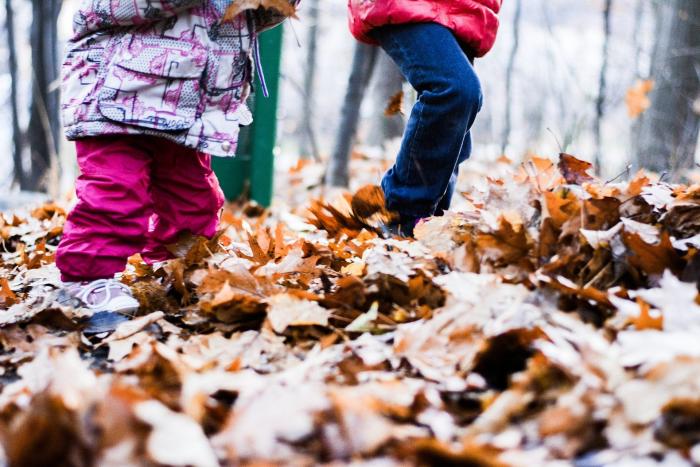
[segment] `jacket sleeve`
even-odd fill
[[[90,0],[84,2],[74,19],[74,32],[78,36],[107,28],[145,24],[169,18],[191,8],[203,5],[206,0]]]
[[[285,21],[287,17],[275,9],[259,8],[253,12],[255,22],[256,30],[259,33],[271,29]],[[289,4],[295,7],[298,7],[300,0],[287,0]]]

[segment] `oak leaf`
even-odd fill
[[[656,311],[652,312],[651,306],[649,304],[638,298],[637,300],[640,310],[640,314],[632,319],[632,323],[637,330],[663,330],[664,320],[663,315]]]
[[[514,225],[502,217],[499,223],[499,227],[496,231],[481,233],[476,237],[476,244],[485,259],[490,260],[501,265],[506,265],[515,263],[529,255],[531,243],[526,230],[523,225]]]
[[[675,251],[668,232],[665,231],[661,233],[660,241],[655,244],[650,244],[644,241],[640,234],[635,233],[624,230],[622,233],[622,237],[625,244],[631,252],[629,259],[629,263],[648,274],[660,274],[669,269],[675,272],[679,272],[683,265],[683,261]]]

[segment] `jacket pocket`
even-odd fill
[[[110,120],[123,124],[164,131],[180,131],[189,129],[195,122],[202,98],[201,83],[207,61],[207,49],[197,41],[174,40],[157,36],[143,36],[127,35],[122,39],[121,44],[107,68],[104,83],[98,94],[98,106],[101,114]]]

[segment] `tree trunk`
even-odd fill
[[[405,125],[403,116],[399,114],[387,116],[385,112],[387,105],[394,96],[401,92],[404,80],[402,73],[390,57],[383,51],[379,51],[377,56],[373,80],[374,82],[371,87],[371,99],[374,104],[374,111],[370,121],[370,126],[367,138],[367,144],[380,147],[385,141],[402,136]]]
[[[645,15],[645,8],[647,0],[637,0],[635,10],[633,35],[635,43],[635,78],[639,80],[648,78],[649,69],[643,70],[640,65],[642,54],[644,50],[644,43],[642,39],[642,26]],[[635,157],[634,153],[640,133],[641,127],[641,118],[635,118],[631,124],[630,131],[630,142],[628,149],[631,153],[628,157],[628,161],[633,161]]]
[[[6,22],[7,46],[9,50],[8,65],[10,77],[10,105],[12,128],[12,140],[13,146],[12,151],[14,168],[13,171],[13,183],[17,185],[24,190],[28,188],[23,161],[23,140],[24,136],[21,130],[19,123],[18,91],[17,89],[18,79],[16,41],[16,37],[14,25],[14,9],[12,4],[12,0],[5,0],[6,12]]]
[[[28,137],[31,147],[31,170],[27,178],[27,189],[39,191],[48,191],[50,169],[56,164],[60,133],[58,82],[59,68],[57,22],[62,0],[32,0],[33,14],[30,43],[32,48],[33,88]]]
[[[336,145],[330,161],[327,183],[331,186],[344,187],[349,186],[349,163],[352,147],[354,143],[359,120],[361,104],[375,65],[378,48],[358,42],[355,48],[352,66],[342,110],[341,120],[337,136]]]
[[[642,30],[642,26],[644,19],[646,0],[637,0],[636,2],[634,15],[633,38],[634,42],[635,58],[634,62],[635,66],[635,78],[640,79],[647,74],[642,70],[640,66],[643,49]]]
[[[656,84],[651,96],[652,107],[642,116],[640,136],[638,140],[637,155],[639,165],[656,172],[671,171],[676,179],[685,170],[693,167],[700,123],[700,115],[695,107],[700,96],[700,78],[698,66],[700,55],[700,2],[696,0],[669,0],[666,5],[662,6],[659,17],[660,24],[654,47],[651,77]]]
[[[304,128],[304,134],[302,139],[301,156],[306,157],[312,155],[314,159],[320,160],[320,156],[317,142],[313,126],[313,118],[315,106],[315,88],[314,84],[317,68],[317,59],[318,37],[320,14],[320,4],[319,0],[309,0],[307,7],[309,24],[308,35],[308,44],[304,82],[303,124]]]
[[[510,53],[506,73],[506,104],[505,121],[501,149],[501,154],[505,154],[510,141],[510,137],[512,130],[513,85],[513,79],[515,64],[520,42],[520,28],[522,12],[522,0],[516,0],[516,8],[513,20],[513,42]]]
[[[602,63],[600,71],[598,95],[596,101],[596,115],[594,123],[595,153],[594,164],[596,172],[600,173],[602,165],[602,127],[605,111],[606,92],[607,82],[607,75],[611,34],[611,12],[613,4],[613,0],[606,0],[603,12],[604,38],[602,57]]]

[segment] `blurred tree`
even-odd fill
[[[670,170],[677,174],[684,169],[693,167],[700,126],[700,61],[700,0],[668,0],[658,7],[658,25],[652,57],[651,79],[656,83],[651,95],[652,106],[642,117],[636,153],[638,165],[659,172]]]
[[[513,88],[513,78],[516,60],[520,43],[520,28],[522,13],[522,0],[516,0],[515,9],[512,26],[513,40],[506,70],[506,104],[505,121],[501,145],[501,154],[505,154],[506,150],[508,146],[512,129]]]
[[[53,165],[57,163],[57,154],[60,137],[59,97],[58,86],[59,73],[58,28],[57,22],[63,0],[32,0],[33,16],[30,37],[32,52],[33,86],[29,126],[26,134],[30,145],[31,166],[28,172],[25,189],[41,191],[47,191],[50,183],[49,176]]]
[[[374,112],[367,142],[374,145],[380,145],[388,139],[403,135],[404,123],[402,115],[386,116],[385,110],[391,99],[402,90],[403,77],[399,69],[387,54],[378,47],[367,45],[357,42],[345,97],[341,112],[341,117],[334,150],[329,163],[327,182],[330,186],[347,187],[349,183],[349,165],[352,148],[356,140],[362,103],[372,80],[371,95],[374,106]]]
[[[633,36],[635,52],[635,71],[634,76],[636,80],[649,79],[649,72],[648,67],[642,67],[642,56],[645,50],[645,44],[643,39],[642,28],[645,16],[648,0],[637,0],[635,8],[634,21]],[[635,160],[634,151],[636,151],[637,142],[639,137],[641,118],[635,118],[631,124],[630,129],[630,142],[629,147],[630,155],[628,160]]]
[[[370,92],[370,98],[373,104],[373,112],[370,119],[366,144],[374,146],[381,146],[385,141],[402,136],[405,125],[402,114],[386,115],[386,108],[392,98],[401,93],[404,80],[402,73],[390,57],[381,50],[377,57]]]
[[[301,156],[306,157],[312,155],[316,160],[320,160],[320,156],[317,142],[313,126],[313,118],[315,102],[315,78],[317,70],[317,56],[320,14],[320,0],[309,0],[306,7],[308,14],[309,27],[308,32],[308,44],[306,60],[306,67],[304,73],[303,119],[304,133],[302,139]]]
[[[341,112],[341,119],[334,150],[329,165],[327,177],[327,182],[330,186],[345,187],[349,186],[349,163],[351,151],[355,140],[359,119],[362,101],[370,80],[379,48],[377,47],[357,42],[355,48],[352,65],[345,97]]]
[[[13,183],[17,185],[22,189],[27,189],[27,181],[23,165],[23,161],[24,135],[20,127],[19,120],[18,93],[18,77],[16,39],[14,15],[14,11],[12,0],[5,0],[6,14],[6,33],[8,52],[8,64],[10,79],[10,106],[12,126],[12,151],[14,168],[13,179]]]
[[[600,173],[603,155],[602,140],[602,132],[601,127],[604,119],[606,98],[607,79],[611,34],[611,16],[613,0],[605,0],[603,12],[603,21],[604,37],[602,55],[602,64],[600,69],[598,94],[596,100],[596,111],[593,129],[595,141],[595,147],[594,166],[596,171]]]

